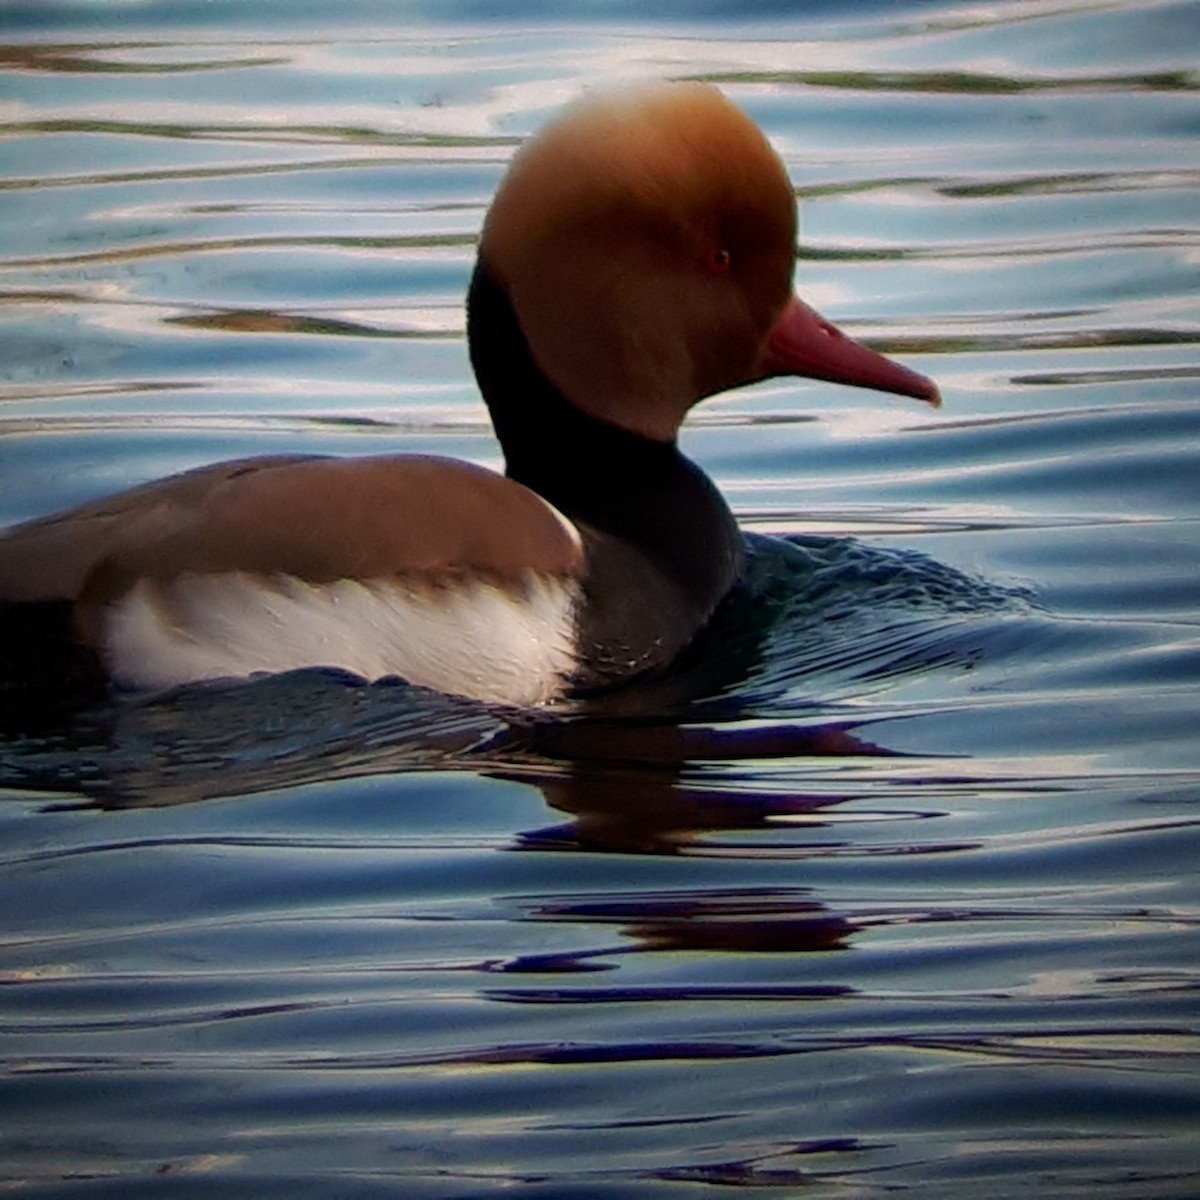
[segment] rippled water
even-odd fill
[[[145,1196],[670,1197],[753,1188],[766,1195],[1191,1196],[1200,1191],[1197,1005],[1200,758],[1200,428],[1198,4],[1091,0],[703,6],[687,18],[639,19],[632,5],[528,5],[497,21],[484,5],[53,3],[0,8],[0,522],[16,521],[201,462],[256,452],[422,450],[499,463],[465,358],[462,300],[483,209],[516,143],[582,87],[645,75],[715,79],[762,124],[785,157],[802,201],[801,290],[831,317],[939,379],[944,410],[788,380],[709,402],[685,430],[684,445],[719,481],[755,542],[751,587],[672,676],[586,710],[522,714],[314,673],[114,702],[55,722],[11,714],[1,747],[0,1182],[15,1194]]]

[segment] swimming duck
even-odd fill
[[[799,375],[938,401],[933,382],[848,338],[793,295],[796,201],[783,165],[755,124],[716,90],[699,84],[665,84],[583,99],[517,152],[486,217],[468,297],[469,355],[505,458],[504,476],[470,463],[419,455],[342,458],[298,455],[254,458],[205,466],[0,533],[0,599],[10,611],[55,607],[68,614],[74,642],[118,685],[151,688],[315,666],[339,668],[370,680],[388,676],[485,701],[525,706],[608,688],[669,663],[694,637],[738,580],[744,563],[743,537],[716,486],[676,445],[688,409],[705,397],[772,376]]]

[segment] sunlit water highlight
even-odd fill
[[[1,1179],[15,1194],[482,1197],[514,1191],[573,1198],[713,1195],[750,1187],[765,1195],[1193,1196],[1200,1188],[1197,1057],[1200,506],[1197,265],[1200,172],[1196,3],[951,3],[708,6],[706,16],[648,21],[621,7],[516,8],[500,23],[468,2],[426,10],[359,1],[335,6],[160,3],[11,5],[0,12],[0,521],[13,522],[202,462],[260,452],[419,450],[499,463],[465,360],[462,301],[482,214],[513,147],[582,87],[648,76],[711,78],[761,123],[785,157],[802,202],[801,290],[831,316],[940,381],[944,410],[789,381],[737,392],[702,407],[683,444],[718,481],[755,541],[750,585],[673,674],[586,710],[520,713],[318,673],[132,697],[52,722],[11,715],[1,750]]]

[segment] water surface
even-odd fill
[[[1190,1196],[1199,1192],[1197,1045],[1200,539],[1198,5],[1191,3],[894,3],[707,6],[648,22],[630,6],[416,6],[357,1],[329,6],[160,3],[8,5],[0,14],[0,522],[17,521],[196,464],[252,453],[424,451],[500,463],[466,360],[462,302],[483,210],[516,144],[582,88],[646,77],[709,78],[760,121],[785,158],[802,204],[801,291],[845,327],[938,378],[945,408],[786,380],[719,397],[693,415],[682,442],[728,494],[755,547],[750,588],[675,673],[585,711],[525,714],[317,673],[114,701],[58,722],[15,722],[0,746],[1,1179],[17,1195],[670,1197],[695,1195]]]

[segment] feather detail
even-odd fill
[[[142,579],[96,614],[97,648],[113,679],[126,686],[160,688],[210,679],[246,677],[307,667],[340,668],[371,681],[395,675],[419,685],[488,702],[522,705],[542,704],[561,696],[575,666],[574,631],[580,588],[576,581],[528,572],[516,588],[473,577],[437,584],[402,579],[344,580],[315,584],[290,577],[233,572],[214,574],[185,573],[167,580]]]

